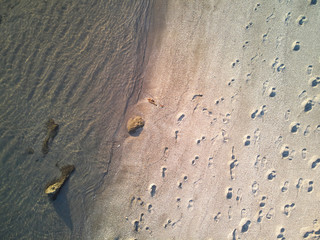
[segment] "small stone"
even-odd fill
[[[137,116],[134,117],[129,119],[127,123],[127,129],[130,134],[135,133],[137,129],[142,128],[144,126],[145,122],[142,118],[143,117]]]
[[[59,179],[56,179],[48,183],[45,189],[45,193],[53,200],[55,200],[60,190],[70,175],[74,170],[75,169],[74,165],[66,165],[60,169],[61,173],[61,175]]]

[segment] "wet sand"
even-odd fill
[[[143,77],[143,88],[138,103],[128,110],[127,118],[137,115],[142,116],[147,124],[138,136],[128,136],[119,149],[121,153],[111,167],[112,176],[100,201],[106,210],[95,223],[96,239],[300,239],[320,238],[319,202],[320,128],[320,94],[319,90],[320,78],[318,29],[320,4],[315,1],[294,1],[286,0],[257,2],[248,0],[234,5],[227,1],[210,1],[201,2],[169,1],[165,4],[156,2],[148,40],[147,64]],[[153,98],[157,106],[148,102],[147,98]]]

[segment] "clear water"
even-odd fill
[[[104,178],[108,173],[108,168],[123,120],[126,108],[141,85],[141,71],[143,64],[150,7],[150,1],[96,1],[84,0],[80,1],[64,0],[37,1],[31,0],[0,0],[0,167],[0,239],[81,239],[85,228],[84,224],[94,203],[95,196],[104,185]],[[60,175],[59,167],[67,164],[74,164],[76,169],[62,189],[56,200],[51,202],[44,192],[46,183]],[[51,117],[59,126],[59,130],[50,147],[48,154],[44,155],[41,150],[46,134],[46,123]]]

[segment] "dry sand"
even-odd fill
[[[144,86],[139,102],[129,110],[128,116],[141,115],[147,122],[139,136],[128,136],[120,148],[122,157],[111,168],[113,177],[100,200],[106,209],[96,221],[95,230],[98,239],[320,239],[320,155],[319,151],[320,135],[320,67],[319,63],[320,51],[320,5],[317,1],[295,0],[245,1],[169,1],[165,3],[156,2],[154,8],[154,18],[150,27],[148,61],[144,76]],[[151,96],[159,106],[154,106],[146,100]]]

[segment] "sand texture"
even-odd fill
[[[150,27],[148,46],[148,61],[144,76],[144,85],[139,102],[129,109],[128,116],[141,115],[145,121],[145,125],[139,136],[128,136],[121,146],[121,155],[110,171],[113,175],[100,201],[104,204],[105,210],[97,220],[95,227],[98,239],[287,239],[320,239],[320,87],[319,43],[320,5],[317,1],[293,0],[245,1],[170,1],[166,4],[155,2],[153,21]],[[151,104],[148,98],[152,98],[155,104]]]

